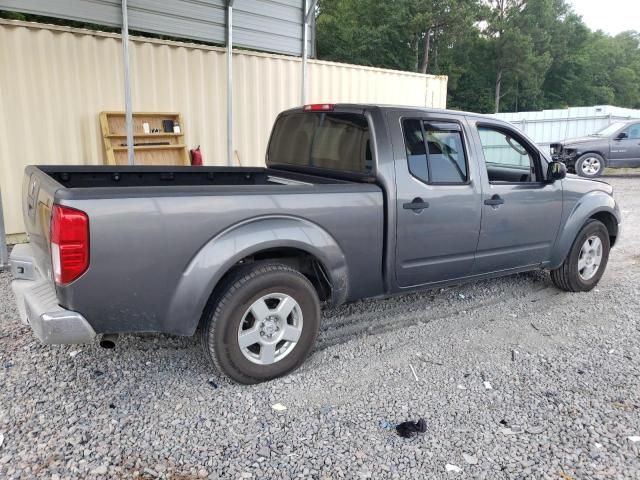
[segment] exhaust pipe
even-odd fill
[[[101,338],[99,344],[102,348],[108,349],[112,349],[115,347],[117,339],[118,339],[118,334],[104,334]]]

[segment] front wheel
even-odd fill
[[[314,347],[319,328],[320,314],[320,304],[316,291],[310,281],[299,272],[285,265],[276,264],[260,264],[240,270],[227,281],[220,294],[205,314],[202,336],[203,347],[217,369],[238,383],[253,384],[272,379],[287,374],[302,364]]]
[[[594,153],[587,153],[578,158],[575,164],[575,169],[578,175],[588,178],[595,178],[601,176],[604,171],[605,165],[605,160],[601,155]]]
[[[595,287],[604,273],[608,260],[610,248],[610,241],[608,231],[604,224],[596,220],[590,220],[579,233],[566,259],[559,268],[551,271],[551,278],[555,285],[562,290],[574,292],[589,291]]]

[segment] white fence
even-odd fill
[[[591,107],[573,107],[565,109],[530,112],[503,113],[495,114],[496,117],[509,122],[524,132],[540,146],[548,150],[550,144],[557,141],[589,135],[616,121],[640,118],[640,110],[629,109],[610,106],[593,106]]]

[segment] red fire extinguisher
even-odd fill
[[[203,164],[202,154],[200,149],[200,145],[196,148],[190,150],[191,161],[191,165],[194,166],[202,166]]]

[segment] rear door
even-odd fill
[[[562,211],[562,181],[551,183],[545,182],[547,162],[536,147],[515,130],[502,124],[495,124],[470,118],[469,122],[476,140],[483,181],[482,210],[482,223],[473,271],[476,275],[538,265],[549,260],[552,247],[559,229]]]
[[[396,177],[396,276],[399,287],[408,287],[464,277],[471,273],[479,232],[481,212],[480,203],[480,183],[477,177],[477,167],[472,164],[464,120],[456,116],[443,114],[434,117],[416,112],[407,112],[406,116],[398,112],[392,112],[389,125],[397,125],[401,128],[393,128],[393,142]]]
[[[609,164],[613,167],[635,167],[640,166],[640,122],[629,125],[616,135],[610,142],[610,151]],[[617,138],[620,133],[625,133],[625,138]]]

